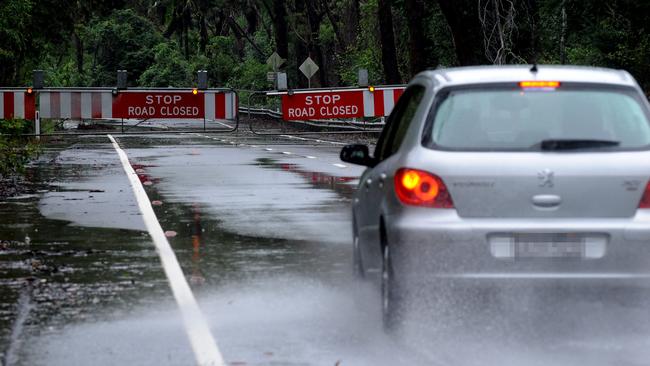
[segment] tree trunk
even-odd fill
[[[206,49],[208,42],[209,34],[208,36],[208,31],[206,23],[205,17],[202,13],[199,18],[200,36],[200,51],[202,55],[206,55]]]
[[[289,46],[288,42],[287,19],[287,12],[285,6],[285,1],[281,0],[273,0],[273,23],[274,35],[276,46],[276,51],[282,58],[287,59],[289,54],[288,50]]]
[[[246,6],[244,10],[244,15],[247,23],[246,32],[247,34],[252,35],[256,32],[259,22],[258,13],[255,6],[253,2],[248,0]]]
[[[324,9],[329,21],[335,34],[338,45],[339,50],[343,50],[346,49],[348,43],[345,37],[342,33],[340,28],[338,19],[335,15],[331,10],[328,3],[329,0],[321,0],[321,5]]]
[[[309,50],[310,56],[314,59],[315,63],[319,66],[319,70],[317,74],[317,80],[312,79],[312,86],[313,87],[319,87],[328,85],[327,76],[327,66],[324,59],[319,34],[320,36],[320,27],[322,20],[322,14],[319,14],[318,10],[314,1],[308,1],[306,7],[309,31]]]
[[[410,67],[411,77],[419,72],[424,70],[428,67],[435,67],[438,63],[433,44],[425,34],[424,17],[425,12],[423,4],[420,0],[405,0],[405,6],[407,21],[409,28],[409,45]]]
[[[346,8],[345,9],[344,21],[346,44],[351,45],[355,43],[358,34],[359,28],[360,11],[359,0],[349,0]]]
[[[485,64],[487,60],[484,53],[484,46],[482,38],[482,31],[478,16],[479,12],[476,0],[437,0],[442,12],[446,19],[452,34],[452,39],[454,44],[457,61],[459,65],[472,65]]]
[[[189,39],[189,32],[191,28],[191,16],[189,9],[185,11],[184,16],[183,24],[184,36],[184,50],[186,60],[190,60]]]
[[[561,13],[562,21],[562,28],[560,32],[560,63],[564,65],[566,62],[566,33],[567,27],[566,4],[566,0],[562,0],[561,10],[562,14]]]
[[[233,33],[238,40],[245,38],[258,53],[260,56],[265,57],[264,53],[261,48],[257,45],[247,32],[241,28],[232,16],[229,19],[229,23],[233,32]]]
[[[382,65],[384,70],[385,80],[387,84],[397,84],[401,83],[401,78],[399,72],[397,61],[397,56],[395,46],[391,5],[391,0],[378,0],[378,18],[380,34],[381,53]]]
[[[308,80],[299,69],[299,67],[309,55],[308,42],[303,36],[309,33],[308,26],[305,22],[306,20],[304,16],[306,10],[305,5],[305,0],[294,0],[294,14],[299,15],[294,17],[293,32],[293,36],[292,43],[294,47],[294,55],[295,64],[292,65],[293,73],[296,83],[299,87],[304,88],[308,86]]]
[[[539,30],[540,18],[538,2],[537,0],[528,0],[528,7],[530,26],[530,30],[531,34],[530,38],[532,51],[531,54],[531,58],[529,59],[529,63],[536,64],[538,61],[538,56],[541,50],[539,49],[540,45],[540,37]]]
[[[76,56],[76,61],[77,71],[80,75],[83,74],[83,65],[84,53],[83,42],[76,32],[74,33],[73,34],[73,41],[75,46]]]

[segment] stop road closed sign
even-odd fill
[[[286,94],[282,96],[283,120],[300,120],[323,119],[352,118],[358,118],[363,117],[364,113],[363,108],[363,92],[358,90],[352,91],[329,92],[315,93],[299,93],[291,95]]]
[[[117,95],[113,102],[113,117],[118,118],[148,119],[149,118],[181,118],[196,119],[204,117],[204,98],[202,94],[194,94],[191,92],[122,92]]]

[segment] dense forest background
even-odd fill
[[[0,86],[22,86],[31,84],[31,70],[44,69],[48,86],[114,86],[117,69],[127,69],[131,86],[189,86],[195,84],[197,70],[208,69],[211,86],[226,86],[244,89],[269,89],[266,60],[274,51],[287,60],[283,68],[288,74],[290,87],[305,87],[307,81],[297,68],[308,55],[321,67],[312,80],[312,86],[355,85],[358,67],[369,69],[371,83],[388,84],[407,82],[415,73],[430,67],[482,64],[539,63],[595,65],[627,69],[638,79],[646,90],[650,90],[650,0],[263,0],[41,0],[1,0],[0,5]]]

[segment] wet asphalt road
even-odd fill
[[[538,294],[504,292],[494,306],[478,301],[478,321],[459,327],[447,326],[424,306],[417,313],[417,325],[391,337],[382,332],[378,293],[372,284],[354,282],[351,267],[350,202],[361,169],[338,161],[339,145],[298,139],[220,134],[189,133],[172,135],[116,136],[143,183],[156,212],[220,348],[229,365],[549,365],[608,364],[645,366],[650,358],[650,314],[644,302],[622,304],[604,292],[588,297],[559,295],[563,298],[540,299]],[[105,136],[74,138],[51,144],[28,172],[36,193],[0,203],[0,271],[0,352],[6,365],[192,365],[194,358],[173,298],[116,152]]]

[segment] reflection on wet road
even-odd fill
[[[650,316],[643,301],[623,304],[608,300],[613,294],[605,290],[585,297],[551,293],[543,296],[531,289],[478,293],[469,303],[446,303],[446,313],[464,310],[460,324],[452,324],[432,313],[436,306],[426,298],[437,290],[428,288],[411,316],[417,320],[394,337],[383,334],[377,290],[372,284],[354,282],[351,267],[350,201],[362,169],[340,164],[337,145],[285,139],[265,140],[258,136],[177,135],[122,137],[118,138],[147,192],[156,213],[229,365],[577,365],[586,360],[592,365],[643,365],[650,355]],[[144,229],[134,199],[107,138],[84,138],[50,149],[31,169],[38,192],[0,205],[0,296],[1,353],[6,364],[19,365],[189,365],[194,358],[153,246]]]

